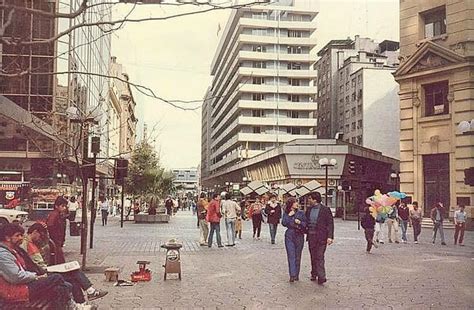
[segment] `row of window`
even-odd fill
[[[298,135],[302,134],[301,133],[301,128],[299,127],[286,127],[286,130],[287,134]],[[262,127],[258,126],[253,126],[253,128],[252,129],[254,134],[258,134],[265,133],[265,131],[262,131]],[[282,126],[281,128],[283,128]]]
[[[308,113],[302,113],[299,111],[287,111],[287,117],[296,119],[302,117],[302,118],[306,118],[308,117]],[[261,110],[256,109],[252,110],[252,117],[265,117],[264,110]],[[271,117],[273,117],[272,115]]]
[[[300,102],[301,97],[300,95],[290,94],[287,97],[287,101],[294,102]],[[252,100],[255,101],[264,101],[265,99],[265,94],[255,93],[253,94],[252,95]]]
[[[308,80],[300,79],[289,78],[288,80],[288,84],[286,85],[297,86],[307,86],[309,85],[309,81]],[[265,82],[265,78],[263,77],[253,77],[252,80],[252,84],[260,85],[262,84],[266,84]]]
[[[287,65],[287,69],[290,70],[302,70],[302,64],[298,62],[288,62]],[[252,63],[252,67],[255,68],[267,68],[267,62],[263,61],[253,61]]]
[[[302,46],[287,46],[287,54],[303,54],[303,50]],[[267,52],[267,48],[266,45],[253,45],[252,47],[252,51],[255,52],[260,52],[265,53]],[[304,53],[307,54],[307,53],[308,52]]]

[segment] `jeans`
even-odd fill
[[[252,215],[253,233],[253,237],[257,236],[258,239],[260,236],[262,220],[262,215],[260,214],[254,214]]]
[[[385,227],[384,223],[382,223],[376,222],[375,227],[375,235],[376,241],[378,241],[383,242],[384,240],[384,233],[383,235],[384,225]]]
[[[276,243],[275,242],[276,235],[277,231],[277,228],[278,224],[271,224],[270,222],[269,226],[271,241],[272,244]]]
[[[401,220],[400,224],[402,232],[402,240],[406,242],[407,240],[407,234],[408,220]]]
[[[457,244],[458,242],[458,238],[459,236],[459,244],[463,244],[464,233],[465,229],[465,223],[459,223],[455,226],[454,243],[455,244]]]
[[[287,258],[289,267],[289,273],[290,277],[299,277],[301,261],[302,252],[304,244],[304,234],[297,232],[292,229],[288,229],[285,233],[285,246],[287,254]]]
[[[326,250],[327,244],[317,240],[316,236],[308,235],[308,241],[311,263],[311,275],[313,278],[318,277],[319,280],[326,280],[325,265],[325,259],[324,255]]]
[[[235,227],[236,219],[234,218],[230,219],[230,218],[226,219],[225,220],[227,236],[227,239],[228,245],[235,245]]]
[[[65,273],[61,274],[64,279],[72,285],[72,293],[74,301],[78,303],[85,303],[84,293],[82,293],[93,285],[83,272],[79,270],[75,270]]]
[[[387,220],[388,232],[388,236],[389,242],[392,241],[399,242],[398,229],[398,223],[396,219],[389,219]],[[393,231],[392,229],[393,227]]]
[[[365,238],[367,242],[366,252],[370,252],[371,249],[373,244],[374,230],[375,229],[365,229],[364,234],[365,232]]]
[[[414,241],[418,242],[418,238],[421,232],[421,220],[419,219],[412,219],[412,223],[414,235]]]
[[[108,210],[101,210],[102,220],[102,226],[107,225],[108,214]]]
[[[64,280],[62,276],[58,274],[51,274],[45,278],[41,278],[35,281],[33,281],[27,284],[29,292],[29,298],[31,302],[42,300],[48,300],[53,301],[55,305],[54,309],[67,309],[69,302],[71,299],[72,285]]]
[[[443,223],[441,222],[436,222],[434,223],[433,232],[433,237],[432,242],[435,243],[437,232],[438,231],[439,231],[442,244],[443,243],[445,243],[443,227]]]
[[[209,233],[209,228],[207,223],[205,219],[199,219],[200,237],[200,244],[206,244]]]
[[[208,247],[211,247],[213,242],[213,240],[214,230],[216,233],[216,237],[218,246],[222,246],[222,243],[220,233],[220,224],[219,222],[215,223],[210,222],[210,230],[208,240]]]

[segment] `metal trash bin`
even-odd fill
[[[164,280],[166,280],[169,273],[174,273],[178,274],[179,281],[181,278],[181,270],[180,253],[180,249],[183,245],[173,240],[169,240],[166,244],[160,246],[166,249],[166,253],[165,264],[162,266],[165,268],[164,275]]]
[[[70,222],[70,236],[80,236],[81,234],[81,222]]]

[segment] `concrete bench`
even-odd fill
[[[152,215],[139,213],[139,214],[134,215],[134,219],[135,223],[168,223],[170,218],[169,215],[165,214],[160,214]]]

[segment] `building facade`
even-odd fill
[[[174,189],[175,187],[176,192],[179,197],[193,197],[197,194],[198,188],[198,173],[197,168],[193,168],[179,169],[173,169],[172,172],[174,176],[173,183]]]
[[[336,133],[342,133],[345,141],[379,151],[390,157],[399,158],[398,85],[395,81],[392,74],[398,65],[398,42],[386,40],[379,44],[370,39],[356,36],[355,40],[332,40],[317,54],[321,56],[315,67],[318,71],[318,136],[334,137]]]
[[[129,80],[128,74],[124,72],[123,66],[117,62],[116,57],[112,57],[110,67],[110,77],[117,77],[110,80],[110,88],[109,95],[111,104],[109,106],[108,117],[109,121],[108,123],[109,141],[110,145],[108,149],[108,157],[115,157],[127,154],[131,154],[135,146],[136,138],[136,129],[138,120],[135,113],[136,103],[130,86],[125,82]]]
[[[205,151],[201,165],[203,178],[241,160],[249,158],[296,138],[315,137],[316,120],[313,113],[316,109],[314,80],[316,75],[313,67],[315,56],[313,52],[316,43],[314,35],[316,12],[294,6],[292,1],[279,1],[271,5],[254,6],[233,11],[223,33],[211,66],[212,84],[206,95],[207,99],[203,109],[203,124],[202,141],[206,142]]]
[[[429,215],[430,210],[434,203],[441,202],[452,211],[459,205],[466,205],[472,218],[472,208],[474,197],[474,188],[464,183],[464,170],[474,166],[474,135],[464,134],[457,130],[457,125],[462,121],[474,119],[474,65],[472,61],[474,54],[474,31],[470,25],[474,11],[474,2],[457,0],[417,0],[400,2],[400,52],[401,64],[394,76],[400,85],[401,167],[400,176],[401,190],[411,195],[424,206],[425,217]]]

